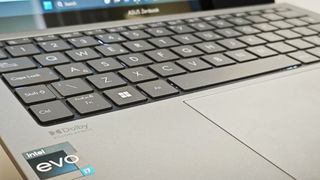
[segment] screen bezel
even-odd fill
[[[63,20],[63,23],[50,25],[46,22],[54,22],[58,20],[50,20],[50,18],[61,19],[61,17],[69,18],[71,19],[78,15],[82,13],[89,12],[90,16],[99,17],[99,12],[104,11],[110,14],[109,11],[112,11],[112,7],[111,9],[97,9],[91,10],[71,11],[49,14],[51,13],[46,13],[42,15],[26,16],[7,17],[0,19],[2,23],[2,21],[8,22],[7,24],[13,27],[5,26],[4,30],[0,32],[0,34],[5,33],[13,33],[33,31],[40,30],[44,30],[54,28],[65,27],[69,26],[82,25],[97,23],[106,22],[110,22],[122,20],[126,20],[125,18],[115,19],[101,19],[84,22],[71,24],[65,23]],[[151,17],[165,15],[170,15],[191,12],[195,12],[218,9],[236,7],[252,5],[269,4],[274,2],[274,0],[214,0],[198,0],[198,5],[199,5],[197,10],[190,10],[178,12],[174,11],[167,14],[155,14],[143,16],[144,17]],[[18,23],[21,22],[26,25],[17,26],[22,23]],[[163,6],[169,5],[168,3],[164,3]],[[37,21],[32,21],[32,19],[39,19]],[[44,19],[49,18],[48,21]],[[25,23],[30,21],[31,23]],[[39,27],[39,23],[41,27]]]

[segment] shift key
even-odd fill
[[[4,74],[3,76],[5,80],[9,83],[9,85],[13,87],[17,87],[31,85],[49,82],[55,81],[60,79],[59,78],[53,71],[48,68],[42,68],[40,69],[30,70],[17,72],[13,73]]]

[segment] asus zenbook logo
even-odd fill
[[[47,132],[52,136],[67,135],[74,134],[74,133],[88,130],[88,124],[85,124],[81,125],[74,125],[76,126],[62,128]]]

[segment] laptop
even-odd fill
[[[0,0],[0,95],[0,142],[24,179],[89,179],[122,180],[202,180],[222,179],[251,180],[264,179],[282,180],[296,179],[313,180],[320,179],[319,129],[320,61],[320,15],[288,4],[276,4],[271,0],[89,0]]]

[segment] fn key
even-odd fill
[[[31,106],[30,105],[30,109],[32,112],[38,119],[41,123],[50,123],[48,122],[64,119],[71,118],[73,117],[73,113],[60,101],[56,100],[58,101],[54,101],[46,103],[39,104]]]

